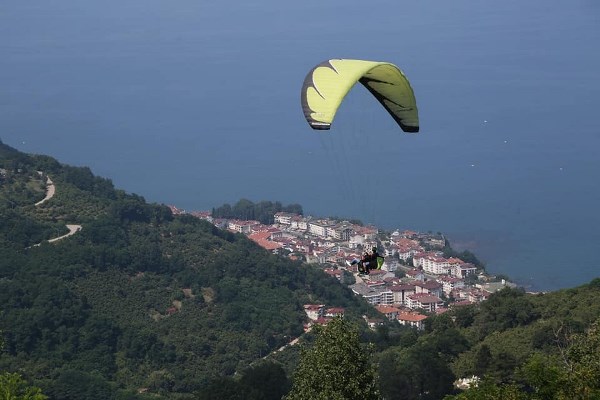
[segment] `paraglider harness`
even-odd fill
[[[372,255],[367,255],[357,262],[358,266],[358,270],[360,275],[369,274],[369,271],[376,269],[380,270],[384,262],[384,257],[378,254],[374,256]]]

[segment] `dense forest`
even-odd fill
[[[291,398],[301,398],[311,364],[322,362],[309,349],[342,346],[344,335],[321,340],[318,332],[304,333],[304,304],[317,303],[346,308],[346,319],[356,327],[352,338],[361,354],[348,350],[363,366],[368,361],[376,387],[369,386],[369,395],[390,399],[440,399],[446,396],[467,396],[474,388],[461,394],[453,385],[458,378],[476,376],[482,379],[479,390],[497,393],[518,393],[519,398],[552,398],[572,387],[586,387],[583,399],[598,394],[599,366],[589,357],[600,353],[600,344],[593,324],[600,316],[600,280],[568,290],[532,295],[518,289],[504,289],[480,304],[460,307],[429,318],[425,331],[420,332],[389,322],[372,332],[361,317],[385,318],[317,266],[304,264],[268,253],[241,235],[230,233],[189,215],[173,216],[167,206],[147,203],[142,197],[115,189],[109,180],[94,176],[89,168],[62,165],[51,157],[25,154],[0,143],[0,327],[3,351],[0,355],[0,386],[17,381],[36,387],[51,399],[134,399],[138,398],[203,399],[279,399],[288,393]],[[301,206],[264,202],[257,208],[301,213]],[[47,241],[68,233],[67,224],[81,225],[81,231],[60,241]],[[48,177],[56,185],[52,199],[36,205],[46,196]],[[275,351],[296,337],[301,337],[300,345]],[[587,387],[575,378],[588,377]]]
[[[167,206],[146,203],[143,198],[114,189],[110,181],[94,176],[89,169],[61,165],[50,157],[25,155],[0,144],[0,252],[0,326],[4,339],[4,352],[0,360],[0,370],[21,372],[52,398],[113,398],[124,393],[134,396],[139,392],[185,396],[199,390],[214,378],[232,376],[303,333],[304,304],[314,302],[345,308],[355,318],[376,312],[319,269],[278,257],[265,251],[243,236],[222,230],[191,216],[173,216]],[[70,237],[51,244],[46,240],[66,234],[65,224],[80,224],[83,230]],[[52,179],[57,191],[51,200],[35,206],[45,196],[47,176]]]

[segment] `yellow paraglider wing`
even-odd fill
[[[418,112],[414,93],[407,79],[398,67],[390,63],[359,60],[341,59],[332,59],[318,65],[309,72],[304,81],[301,94],[302,107],[307,121],[313,129],[326,130],[330,128],[336,113],[345,96],[357,82],[362,83],[383,106],[405,132],[419,132]]]

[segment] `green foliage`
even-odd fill
[[[217,378],[213,380],[204,388],[197,392],[196,397],[197,400],[210,400],[208,399],[220,400],[280,400],[289,390],[290,383],[283,368],[278,364],[270,362],[262,362],[255,366],[250,367],[243,371],[238,379],[234,378]]]
[[[381,392],[384,398],[421,399],[438,399],[451,392],[454,379],[454,375],[449,365],[460,354],[469,348],[469,344],[465,338],[453,325],[452,319],[446,315],[440,315],[436,317],[431,317],[428,326],[428,333],[408,345],[391,347],[383,351],[380,357],[379,370]]]
[[[489,297],[489,299],[481,304],[481,311],[475,318],[474,324],[478,329],[477,333],[480,339],[496,331],[502,331],[519,326],[526,325],[539,318],[539,314],[535,309],[533,304],[529,298],[522,289],[517,289],[505,288]]]
[[[348,286],[356,283],[356,279],[354,275],[346,270],[342,270],[342,272],[341,281],[342,285]]]
[[[4,159],[8,159],[12,156],[20,154],[21,153],[17,150],[3,143],[1,139],[0,140],[0,158]]]
[[[41,242],[46,239],[64,234],[66,231],[65,225],[54,223],[50,221],[40,221],[28,215],[20,213],[13,209],[0,207],[0,218],[3,222],[0,225],[0,243],[5,247],[9,247],[20,250]]]
[[[446,400],[510,399],[553,400],[579,399],[584,400],[600,398],[600,363],[598,355],[600,354],[600,318],[583,334],[576,334],[571,336],[566,347],[560,346],[558,354],[550,355],[539,353],[532,355],[529,359],[519,370],[518,380],[506,383],[498,383],[497,380],[487,378],[476,387],[471,388],[457,396],[447,396]]]
[[[437,351],[437,347],[432,343],[420,341],[416,344],[407,348],[391,348],[382,354],[379,365],[380,385],[381,394],[384,398],[397,399],[438,399],[451,391],[454,377],[443,356]]]
[[[245,395],[244,389],[237,381],[230,377],[219,377],[221,378],[216,378],[211,381],[203,388],[197,392],[196,400],[245,400],[244,394]]]
[[[56,398],[68,400],[85,399],[85,398],[94,399],[107,399],[114,398],[115,393],[111,386],[101,375],[97,374],[89,373],[77,370],[65,370],[60,373],[57,379],[49,384],[48,393],[52,398]]]
[[[54,398],[135,398],[139,388],[168,397],[189,394],[201,389],[216,376],[231,376],[303,333],[304,313],[302,305],[314,301],[333,306],[345,307],[350,317],[374,312],[349,290],[317,268],[290,261],[268,253],[243,236],[224,231],[191,216],[173,216],[166,206],[147,204],[141,197],[114,190],[109,181],[94,177],[88,169],[63,166],[48,157],[23,155],[17,152],[5,151],[9,158],[0,160],[4,172],[0,195],[13,202],[0,207],[3,222],[0,226],[0,305],[0,328],[5,331],[5,352],[0,359],[0,369],[15,370],[22,369]],[[22,197],[13,197],[12,187],[29,187],[31,182],[45,182],[47,173],[57,187],[53,198],[39,206],[32,205],[44,195],[44,189],[20,192]],[[66,223],[79,223],[84,229],[67,239],[52,243],[45,242],[64,233]],[[274,381],[265,379],[266,386],[249,389],[249,381],[243,381],[245,394],[256,390],[260,399]],[[269,369],[273,379],[283,383],[285,375],[280,367]],[[262,210],[281,205],[261,203]],[[258,376],[261,372],[249,370],[248,374]],[[288,211],[302,212],[293,206]],[[42,242],[41,246],[27,247]]]
[[[189,215],[174,217],[166,206],[147,204],[142,197],[115,190],[110,181],[95,177],[87,168],[65,167],[49,157],[25,155],[0,144],[0,305],[0,329],[4,332],[5,350],[0,357],[0,370],[17,371],[53,398],[135,399],[140,398],[190,398],[194,392],[201,398],[279,399],[288,390],[290,377],[300,358],[298,346],[288,346],[284,352],[274,351],[298,336],[315,346],[303,353],[290,399],[315,390],[328,395],[377,397],[377,388],[385,398],[437,399],[453,393],[452,382],[455,377],[485,376],[480,398],[521,398],[520,390],[532,399],[574,399],[598,396],[599,369],[597,324],[589,328],[600,316],[600,279],[578,288],[531,296],[521,290],[505,289],[481,304],[456,308],[444,315],[430,317],[425,333],[390,323],[374,331],[339,328],[335,335],[303,335],[304,304],[317,303],[346,308],[346,320],[357,320],[363,315],[375,317],[376,311],[343,285],[317,268],[271,255],[241,235],[222,230]],[[260,219],[277,211],[301,213],[301,207],[242,200],[232,207],[225,204],[219,212]],[[82,224],[83,230],[66,239],[49,244],[47,240],[66,233],[65,223]],[[51,200],[34,207],[44,196],[46,177],[50,176],[58,189]],[[372,367],[359,341],[371,344],[379,375],[378,386]],[[341,374],[316,385],[330,369]],[[277,363],[255,363],[266,356]],[[460,395],[479,396],[475,390]]]
[[[245,199],[241,199],[233,206],[226,204],[212,210],[212,216],[216,218],[222,218],[248,220],[257,220],[264,224],[272,224],[274,221],[274,214],[278,212],[287,212],[302,215],[303,211],[301,206],[297,204],[293,204],[284,206],[279,202],[262,201],[256,204],[249,200]]]
[[[279,400],[290,390],[290,383],[283,368],[278,364],[270,362],[263,362],[242,372],[241,378],[239,381],[241,386],[246,394],[245,399],[249,400],[253,399],[260,400]]]
[[[501,386],[497,385],[490,380],[485,380],[476,386],[456,396],[448,396],[444,397],[444,400],[520,400],[526,400],[529,398],[526,393],[523,392],[521,388],[513,384],[503,385]]]
[[[95,196],[113,199],[117,196],[111,181],[106,179],[94,176],[88,167],[78,167],[64,166],[63,168],[62,175],[65,183],[71,184],[80,190],[88,192]]]
[[[49,398],[42,393],[40,388],[28,385],[28,384],[18,373],[9,373],[5,372],[0,374],[0,400],[43,400]]]
[[[534,354],[526,364],[521,369],[520,374],[525,382],[527,382],[532,388],[532,397],[542,399],[553,399],[555,395],[561,391],[565,380],[564,370],[560,366],[560,361],[554,356],[548,356],[540,354]]]
[[[453,309],[453,318],[455,323],[457,327],[461,328],[465,328],[469,327],[474,323],[476,314],[477,314],[477,308],[473,305],[468,305],[464,306],[458,306]]]
[[[560,398],[581,399],[600,398],[600,318],[583,334],[578,334],[573,337],[573,344],[567,349],[565,367],[566,381],[564,385],[561,385]]]
[[[377,390],[376,373],[360,343],[357,328],[341,318],[335,318],[324,328],[317,328],[317,337],[313,347],[304,351],[299,364],[294,375],[292,389],[286,397],[287,400],[306,399],[338,399],[375,399],[379,398]]]

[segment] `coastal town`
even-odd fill
[[[485,301],[490,294],[505,287],[516,287],[514,283],[486,274],[483,268],[455,257],[444,257],[444,250],[448,248],[446,239],[442,233],[424,233],[406,230],[383,231],[374,226],[369,226],[327,218],[319,218],[284,212],[275,213],[273,225],[265,225],[257,221],[213,218],[210,211],[195,211],[188,214],[207,221],[220,228],[243,234],[263,248],[274,253],[288,258],[322,266],[325,273],[351,289],[357,296],[361,296],[387,318],[400,324],[422,329],[428,316],[443,313],[451,308]],[[344,309],[332,305],[308,304],[303,307],[309,319],[308,328],[313,324],[325,324],[333,317],[343,315]],[[384,256],[384,262],[380,269],[372,269],[368,275],[358,273],[358,264],[351,262],[361,258],[366,251],[376,247],[379,254]],[[173,214],[187,214],[185,210],[170,205]],[[373,328],[383,321],[365,318],[368,324]]]

